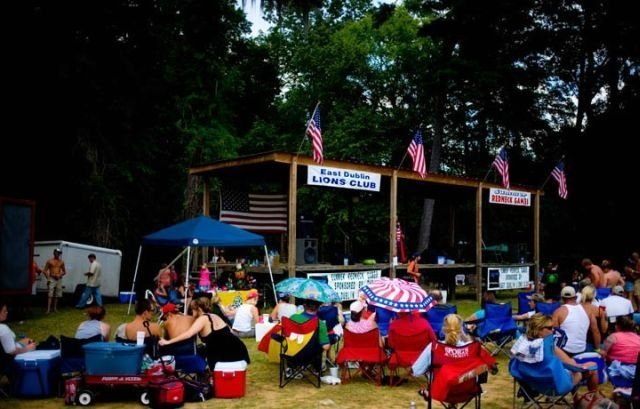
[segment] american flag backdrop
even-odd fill
[[[565,166],[563,162],[564,161],[560,161],[554,168],[551,173],[552,177],[558,182],[558,192],[559,196],[563,199],[567,199],[568,193],[566,175],[565,170]]]
[[[321,164],[323,163],[323,142],[321,130],[320,113],[319,106],[317,106],[308,125],[306,130],[306,134],[311,138],[313,149],[313,158],[316,163]]]
[[[257,194],[228,190],[223,190],[221,193],[220,221],[227,223],[246,230],[262,233],[281,233],[287,231],[287,225],[288,221],[287,216],[288,204],[287,195],[283,194]]]
[[[492,164],[502,176],[502,184],[506,189],[510,189],[509,172],[509,166],[507,153],[503,146],[498,154],[494,160]]]
[[[424,148],[421,130],[417,130],[415,135],[410,144],[407,151],[413,162],[412,170],[416,172],[423,178],[427,175],[426,166],[424,151]]]

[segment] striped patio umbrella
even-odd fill
[[[432,299],[420,285],[399,279],[390,279],[387,277],[382,277],[362,287],[360,290],[361,295],[366,299],[369,304],[396,312],[408,312],[412,311],[425,312],[429,310],[434,304]]]

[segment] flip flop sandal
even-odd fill
[[[429,399],[429,394],[428,390],[422,388],[417,391],[420,396],[422,396],[425,401],[428,401]]]

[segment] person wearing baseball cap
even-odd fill
[[[530,295],[526,296],[530,310],[530,311],[518,315],[514,315],[514,320],[519,321],[525,321],[531,318],[536,312],[536,307],[538,303],[544,303],[545,301],[544,295],[539,293],[535,293]]]
[[[353,333],[364,333],[376,328],[377,328],[376,320],[376,312],[370,314],[368,318],[364,319],[363,314],[366,308],[366,306],[364,302],[357,300],[350,304],[350,319],[346,325],[346,329]]]
[[[625,292],[623,287],[619,285],[613,286],[613,288],[610,296],[605,298],[600,301],[600,306],[605,308],[607,317],[616,317],[633,314],[634,310],[632,305],[631,300],[625,297]]]
[[[257,290],[249,291],[243,304],[236,309],[232,328],[233,332],[240,338],[250,338],[255,336],[255,325],[259,320],[259,312],[257,306],[258,298],[259,298]]]
[[[62,279],[66,272],[64,261],[61,258],[62,252],[60,248],[55,248],[53,251],[53,257],[46,262],[42,272],[47,279],[48,295],[47,314],[51,312],[57,312],[58,299],[62,297],[63,290]]]
[[[191,315],[182,315],[179,308],[175,303],[167,303],[161,308],[162,314],[163,326],[165,339],[169,339],[173,338],[189,329],[193,323],[194,319]]]
[[[552,316],[554,326],[563,330],[567,336],[567,341],[562,349],[571,357],[580,353],[585,352],[587,345],[587,333],[590,332],[596,352],[599,352],[599,346],[601,343],[601,336],[595,316],[586,310],[583,305],[577,303],[577,297],[576,290],[571,286],[564,286],[560,294],[564,304],[559,308],[555,310]]]

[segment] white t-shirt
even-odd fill
[[[606,308],[606,313],[607,317],[615,317],[619,316],[632,314],[634,312],[632,304],[630,300],[621,296],[617,295],[612,295],[600,301],[600,305],[607,307]]]
[[[0,342],[5,353],[9,354],[13,354],[15,350],[19,347],[15,340],[16,337],[14,332],[5,324],[0,324]]]
[[[241,332],[246,332],[250,331],[253,327],[253,320],[252,309],[253,305],[247,304],[241,304],[236,310],[234,318],[233,325],[232,329]]]

